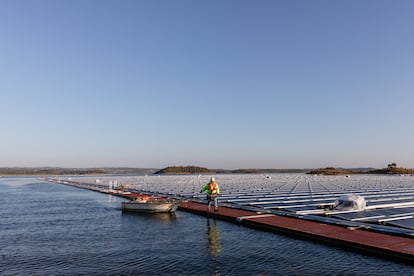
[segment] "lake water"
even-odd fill
[[[123,199],[77,188],[45,182],[35,178],[16,177],[12,178],[1,177],[0,182],[0,230],[0,275],[414,275],[414,267],[320,244],[253,229],[222,221],[180,211],[174,214],[150,215],[127,214],[120,211],[120,203]]]

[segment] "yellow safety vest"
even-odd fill
[[[220,193],[218,191],[218,187],[217,183],[213,182],[210,182],[209,185],[210,194],[216,194]]]

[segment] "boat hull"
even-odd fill
[[[178,201],[168,200],[162,200],[158,201],[138,202],[135,201],[125,202],[121,202],[122,211],[132,212],[145,213],[171,213],[176,211],[178,207],[179,203]]]

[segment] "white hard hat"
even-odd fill
[[[213,182],[215,181],[215,178],[213,177],[209,180]]]

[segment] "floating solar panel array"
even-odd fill
[[[236,208],[249,208],[266,212],[284,212],[299,215],[306,215],[328,217],[346,221],[390,226],[414,230],[414,176],[386,175],[367,175],[329,176],[298,174],[273,174],[269,175],[255,174],[236,175],[232,174],[214,175],[220,187],[221,192],[220,203],[224,205]],[[135,191],[201,201],[205,199],[205,195],[200,194],[200,189],[208,182],[211,175],[140,175],[136,176],[116,176],[82,177],[72,177],[74,181],[94,183],[104,186],[124,185]],[[355,194],[365,197],[367,205],[364,211],[343,211],[326,208],[326,206],[332,206],[337,198],[347,194]]]

